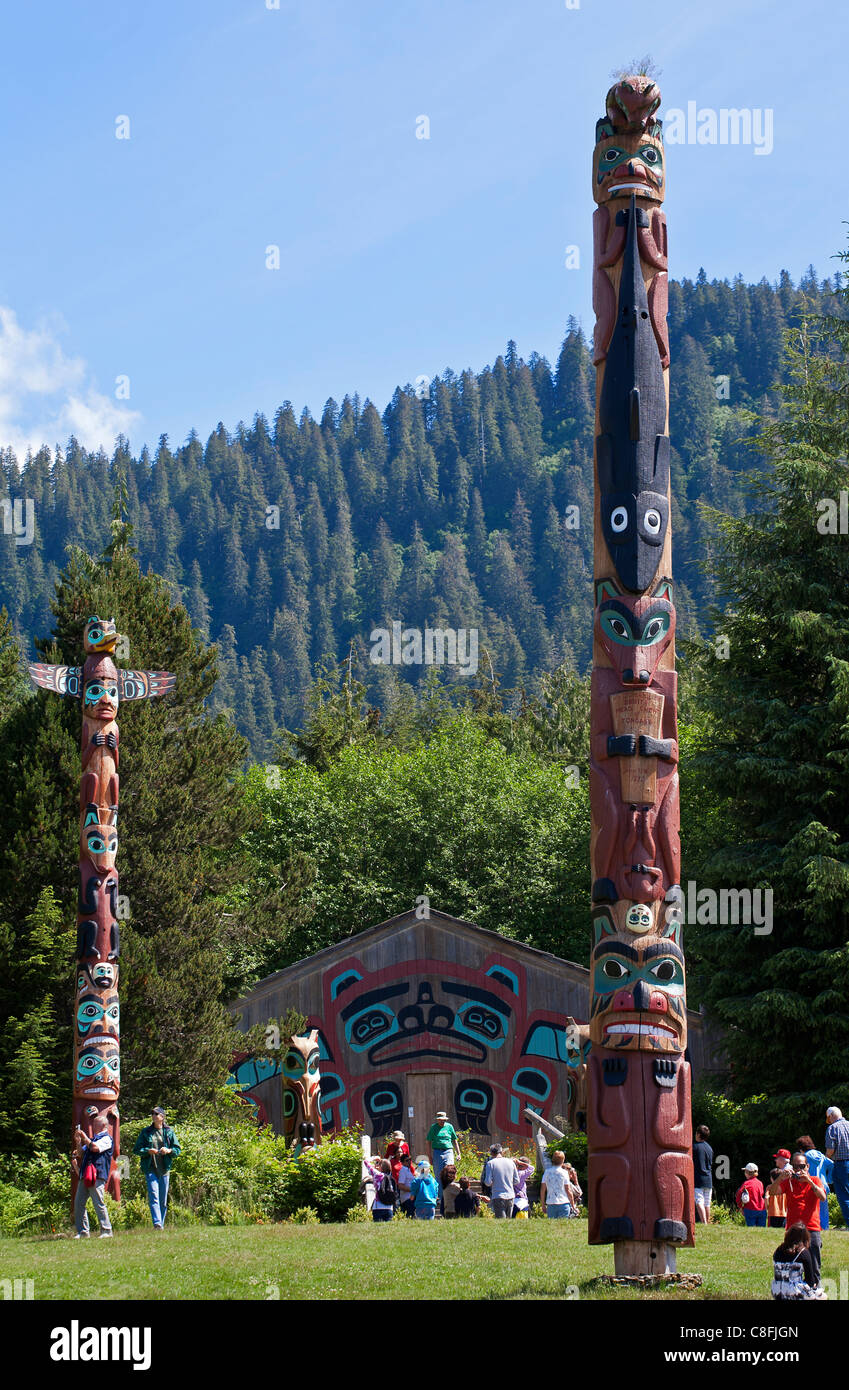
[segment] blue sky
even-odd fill
[[[135,450],[166,432],[176,446],[194,425],[203,439],[220,419],[229,428],[288,399],[319,414],[327,397],[358,391],[383,407],[397,384],[491,362],[512,336],[522,352],[556,356],[569,313],[591,328],[591,148],[612,69],[649,52],[661,70],[662,110],[741,108],[773,112],[773,150],[760,156],[753,145],[668,145],[667,153],[670,275],[775,279],[785,267],[796,281],[811,261],[821,276],[833,273],[849,215],[841,160],[829,153],[842,83],[847,24],[838,5],[820,0],[675,0],[664,7],[604,0],[452,0],[358,0],[278,0],[228,0],[66,4],[50,1],[3,11],[0,117],[5,194],[0,222],[0,445],[64,442],[71,429],[91,447],[127,432]],[[580,269],[564,267],[568,245],[579,246]],[[266,268],[267,246],[279,246],[280,269]],[[430,139],[416,139],[417,117],[430,121]],[[129,139],[115,138],[119,117],[129,118]]]

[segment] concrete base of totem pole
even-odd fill
[[[655,1242],[631,1240],[618,1240],[613,1243],[615,1276],[673,1275],[676,1271],[676,1246],[663,1242]]]

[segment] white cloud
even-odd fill
[[[110,454],[117,434],[129,434],[142,418],[140,413],[97,390],[84,359],[65,355],[58,338],[65,326],[58,320],[44,322],[31,330],[21,326],[13,309],[0,305],[0,446],[12,447],[21,462],[30,448],[35,452],[43,445],[63,444],[72,433],[87,450],[102,447]]]

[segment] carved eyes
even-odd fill
[[[611,514],[610,521],[611,530],[617,534],[622,532],[628,527],[628,513],[626,508],[618,505]],[[658,531],[660,524],[660,519],[658,515]]]
[[[625,623],[620,618],[612,618],[609,620],[612,631],[619,637],[627,638],[631,636],[630,632]]]
[[[662,519],[658,510],[654,508],[649,508],[644,515],[644,527],[649,534],[656,536],[660,534],[662,523]]]
[[[659,163],[659,151],[653,146],[647,146],[640,149],[640,157],[648,164],[653,165]]]
[[[611,147],[602,156],[602,162],[612,165],[619,162],[623,153],[619,148]]]
[[[612,980],[620,980],[626,977],[628,972],[624,966],[620,962],[613,958],[609,958],[604,963],[602,970],[603,974],[608,978]]]
[[[658,618],[653,620],[647,625],[643,635],[644,642],[651,642],[654,638],[660,634],[664,627],[664,623],[662,619]]]
[[[670,982],[676,977],[676,964],[671,960],[667,959],[661,961],[653,967],[651,972],[660,982]]]

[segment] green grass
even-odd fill
[[[242,1227],[192,1227],[168,1229],[161,1236],[143,1228],[119,1233],[110,1241],[35,1236],[0,1240],[0,1279],[33,1278],[35,1299],[337,1299],[398,1298],[400,1270],[407,1290],[412,1284],[428,1298],[497,1299],[769,1299],[772,1254],[780,1233],[725,1225],[699,1230],[697,1248],[678,1253],[678,1270],[701,1272],[704,1282],[698,1291],[669,1290],[640,1293],[598,1286],[593,1279],[614,1269],[611,1248],[586,1246],[586,1222],[460,1220],[451,1222],[300,1226],[292,1224]],[[835,1278],[849,1266],[849,1231],[825,1234],[823,1276]]]

